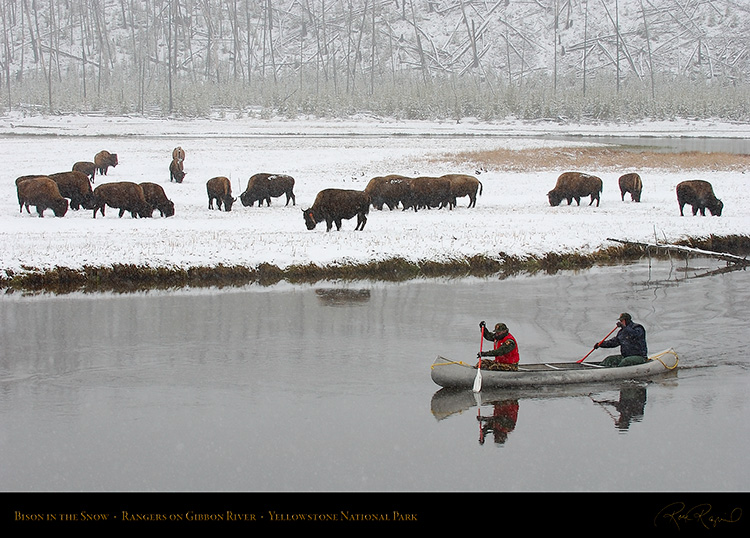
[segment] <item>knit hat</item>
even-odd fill
[[[497,323],[495,326],[494,332],[503,332],[508,330],[506,324],[502,323]]]
[[[632,318],[630,314],[628,313],[621,313],[618,319],[620,320],[624,320],[627,322],[633,321],[632,320]]]

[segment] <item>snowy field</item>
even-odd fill
[[[282,268],[292,265],[364,262],[400,257],[412,260],[446,260],[479,254],[494,256],[501,252],[517,256],[578,252],[584,254],[613,245],[607,238],[652,242],[710,235],[747,235],[750,231],[750,173],[640,170],[644,183],[642,202],[621,201],[616,179],[628,169],[582,170],[600,176],[605,183],[600,206],[549,206],[546,195],[561,171],[511,172],[490,168],[477,175],[484,188],[475,208],[467,208],[468,198],[459,199],[457,209],[420,211],[371,211],[364,232],[355,232],[356,219],[343,222],[342,231],[326,233],[324,222],[311,232],[305,228],[301,210],[310,206],[319,190],[330,187],[363,189],[371,177],[392,173],[408,175],[475,174],[475,165],[449,164],[445,156],[458,151],[501,148],[517,149],[572,144],[539,139],[537,135],[553,134],[693,137],[698,136],[750,138],[750,126],[691,122],[626,125],[575,126],[552,123],[397,123],[369,118],[347,121],[278,121],[249,119],[161,120],[85,116],[27,117],[0,117],[0,152],[4,173],[0,181],[0,270],[6,272],[34,268],[101,266],[120,264],[179,267],[270,263]],[[118,154],[119,164],[94,184],[113,181],[155,182],[161,184],[177,209],[172,218],[133,219],[109,208],[105,217],[92,218],[92,210],[70,211],[61,219],[48,210],[42,218],[19,211],[14,180],[20,175],[65,172],[77,161],[90,161],[102,148]],[[243,207],[238,198],[231,212],[208,210],[205,184],[210,177],[229,176],[236,197],[245,189],[249,176],[259,172],[283,173],[294,176],[297,205],[285,207],[283,197],[273,199],[271,207]],[[692,217],[680,217],[674,189],[678,181],[701,178],[710,181],[725,206],[722,217]],[[186,179],[182,184],[170,183],[168,169],[173,146],[184,147]]]

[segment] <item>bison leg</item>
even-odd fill
[[[359,231],[363,230],[367,221],[367,217],[363,214],[359,214],[358,217],[358,222],[355,231],[359,230]]]

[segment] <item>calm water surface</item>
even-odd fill
[[[31,296],[7,295],[0,299],[0,488],[8,491],[747,491],[750,480],[747,452],[750,373],[746,327],[750,314],[750,274],[746,271],[689,279],[717,266],[713,261],[693,260],[690,268],[665,262],[505,279],[428,280],[394,284],[358,283],[112,295]],[[672,346],[681,354],[681,370],[649,383],[589,386],[482,395],[478,402],[471,392],[445,394],[430,380],[430,366],[437,355],[472,361],[479,347],[479,320],[506,322],[520,343],[522,361],[582,358],[611,328],[620,311],[628,311],[647,328],[652,352]]]

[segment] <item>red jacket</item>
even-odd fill
[[[504,343],[510,339],[515,343],[515,347],[509,352],[504,355],[496,356],[495,361],[496,363],[513,364],[517,364],[520,360],[517,343],[513,336],[509,333],[506,337],[500,340],[496,340],[494,343],[494,349],[498,348]]]

